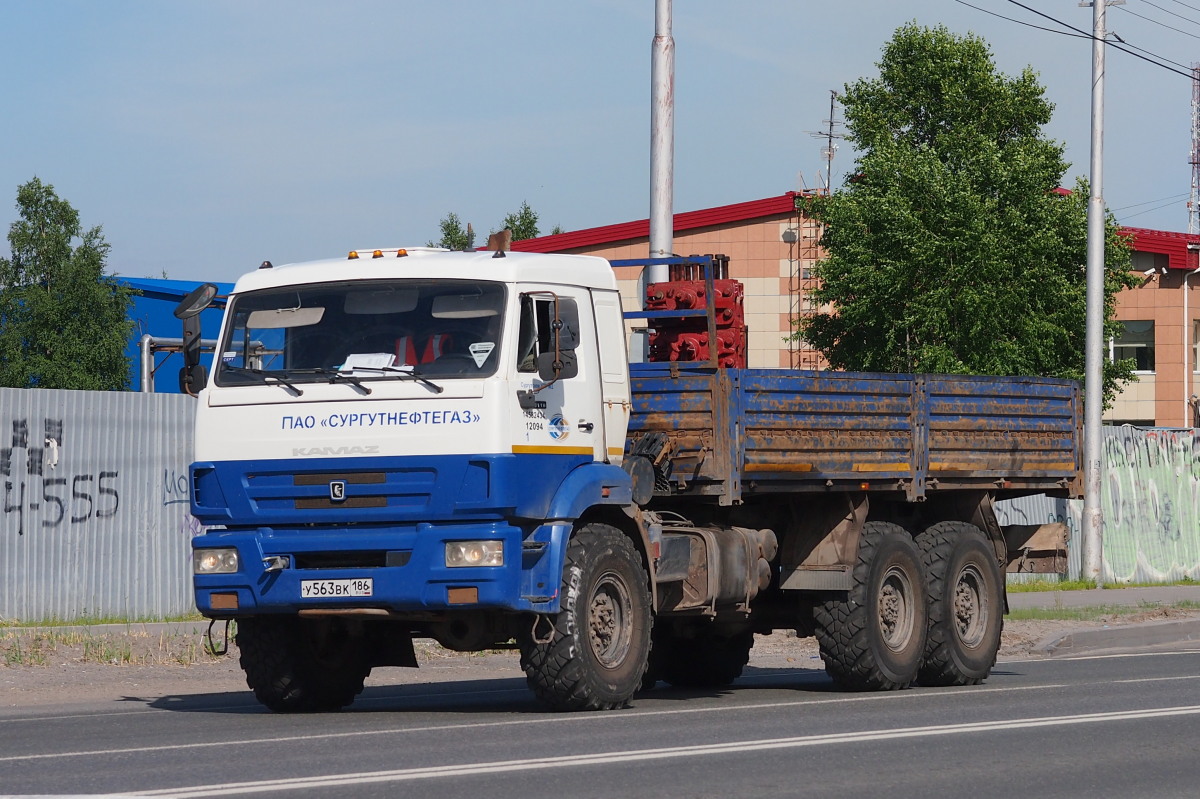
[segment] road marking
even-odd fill
[[[392,770],[170,788],[127,793],[131,796],[164,796],[179,799],[310,789],[327,789],[332,787],[384,783],[626,763],[655,760],[700,757],[815,746],[1051,727],[1200,715],[1200,705],[1129,711],[1032,718],[806,736],[639,750],[633,750]]]
[[[1144,657],[1156,657],[1200,654],[1200,648],[1185,648],[1173,650],[1111,653],[1088,655],[1062,655],[1051,658],[1041,656],[1007,660],[998,660],[996,665],[1019,663],[1047,663],[1067,661],[1122,659]]]
[[[656,710],[634,710],[581,714],[556,714],[539,718],[435,725],[288,736],[157,745],[151,746],[0,756],[0,762],[41,760],[61,758],[134,754],[233,746],[244,747],[249,745],[332,740],[373,736],[484,729],[499,727],[570,723],[600,723],[636,718],[768,710],[795,707],[813,707],[874,701],[897,701],[927,697],[974,697],[983,694],[1010,693],[1055,689],[1078,688],[1081,683],[1047,683],[1030,686],[974,687],[969,690],[957,687],[911,691],[858,694],[813,700],[788,700],[737,705],[714,705]],[[1108,685],[1200,679],[1200,675],[1182,675],[1154,678],[1136,678],[1104,681]]]
[[[1108,654],[1085,656],[1048,658],[1038,657],[996,661],[996,666],[1029,663],[1052,663],[1070,660],[1096,660],[1200,654],[1200,648],[1183,650]],[[502,694],[529,694],[528,689],[523,685],[519,688],[466,691],[445,691],[421,694],[415,697],[397,694],[374,697],[357,697],[355,704],[361,706],[368,703],[392,701],[408,698],[424,700],[446,697],[457,698]],[[0,718],[0,725],[27,722],[39,722],[117,716],[126,716],[163,713],[164,707],[134,710]],[[761,676],[745,676],[741,679],[746,683],[787,676],[799,679],[812,675],[820,678],[823,672],[819,670],[766,666],[775,674]],[[245,709],[258,710],[262,707],[248,698],[246,702],[234,705],[205,706],[204,710],[210,712]],[[984,692],[1022,690],[1040,687],[1063,687],[1068,684],[1053,684],[1046,686],[1037,686],[972,688],[969,695]],[[644,711],[641,713],[705,712],[721,710],[756,709],[763,705],[701,708],[697,710],[659,711]],[[433,685],[427,682],[371,687],[384,689],[396,687],[405,688]],[[874,694],[862,698],[906,697],[908,692]],[[588,714],[589,719],[611,718],[610,714]],[[770,703],[764,707],[785,706],[792,703]],[[559,716],[545,721],[561,720],[569,717]],[[0,758],[0,762],[9,759],[27,759],[23,757]],[[961,688],[947,689],[955,693],[962,692]],[[1173,677],[1165,679],[1189,679],[1189,677]],[[519,723],[542,722],[538,719]],[[926,690],[920,695],[929,695],[932,691]],[[617,717],[626,717],[631,714],[625,713]],[[1077,688],[1080,683],[1070,683]],[[841,700],[817,700],[817,702]]]
[[[862,694],[819,700],[791,700],[731,706],[717,705],[659,710],[621,710],[598,713],[556,714],[539,718],[435,725],[303,735],[158,745],[152,746],[2,756],[0,762],[95,756],[103,756],[231,746],[242,747],[255,744],[272,744],[305,741],[319,741],[372,736],[484,729],[498,727],[570,723],[598,723],[637,718],[784,708],[880,701],[892,701],[931,695],[968,695],[961,688],[949,689]],[[976,688],[969,692],[973,697],[985,693],[1029,691],[1070,687],[1069,683],[999,688]]]

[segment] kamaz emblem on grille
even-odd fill
[[[330,500],[334,502],[340,502],[346,500],[346,485],[345,481],[338,480],[329,482],[329,492]]]
[[[292,457],[298,457],[361,455],[378,454],[379,445],[367,445],[365,446],[354,446],[298,447],[292,449]]]

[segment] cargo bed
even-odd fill
[[[716,369],[706,366],[655,363],[631,365],[632,416],[629,428],[629,452],[649,433],[665,434],[668,444],[659,464],[670,462],[669,473],[661,469],[657,496],[712,496],[721,506],[736,503],[747,495],[780,492],[884,491],[917,501],[938,490],[970,488],[990,490],[998,498],[1037,493],[1074,497],[1082,494],[1082,405],[1077,382],[1049,378],[890,374],[762,369]]]

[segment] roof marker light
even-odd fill
[[[351,250],[348,255],[348,260],[354,260],[359,258],[358,252]]]
[[[382,250],[377,249],[373,251],[372,258],[379,258],[383,257],[383,253]]]
[[[408,254],[406,249],[398,249],[395,257],[406,257]]]

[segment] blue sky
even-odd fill
[[[568,230],[646,218],[649,206],[649,109],[654,0],[313,2],[309,0],[220,2],[0,0],[0,70],[5,123],[0,129],[0,227],[16,219],[15,188],[36,174],[80,210],[85,226],[101,225],[111,246],[110,270],[126,276],[230,281],[267,258],[277,264],[337,255],[353,248],[420,245],[438,237],[438,221],[452,210],[483,236],[525,200],[540,214],[543,233],[556,224]],[[829,117],[829,91],[876,72],[881,49],[898,26],[910,21],[983,36],[1004,73],[1036,70],[1056,111],[1046,135],[1065,143],[1072,168],[1064,184],[1089,171],[1091,42],[1017,25],[985,11],[1056,29],[1054,24],[1007,0],[932,0],[835,2],[675,0],[676,104],[674,209],[678,212],[761,198],[819,183],[825,167],[817,137]],[[1108,64],[1104,197],[1124,225],[1186,231],[1192,89],[1188,78],[1110,50]],[[1131,44],[1187,66],[1200,33],[1200,0],[1132,0],[1109,11],[1109,27]],[[1073,0],[1027,1],[1024,5],[1090,32],[1092,11]],[[834,161],[835,188],[854,161],[845,144]]]

